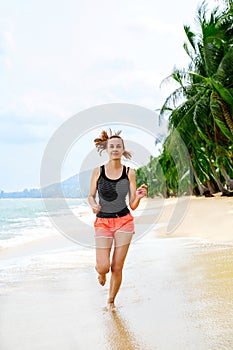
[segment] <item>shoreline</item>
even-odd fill
[[[151,230],[150,237],[165,238],[178,238],[178,237],[199,239],[219,243],[233,243],[233,233],[232,229],[233,217],[233,197],[222,197],[218,196],[205,198],[206,197],[192,197],[167,198],[162,204],[162,209],[159,213],[155,222],[159,227]],[[146,223],[148,224],[153,222],[152,214],[147,215],[147,211],[151,211],[155,208],[155,204],[158,199],[153,199],[147,198],[141,206],[142,214],[137,223]],[[169,227],[171,231],[167,231]]]
[[[232,269],[233,249],[200,245],[196,241],[177,238],[167,240],[148,237],[131,246],[125,264],[122,286],[116,300],[116,309],[113,313],[106,310],[106,304],[109,285],[109,274],[105,286],[101,287],[97,281],[97,275],[94,269],[94,256],[86,257],[84,264],[80,265],[81,256],[78,251],[67,249],[65,256],[55,253],[35,259],[33,269],[20,269],[17,273],[16,278],[0,296],[0,343],[3,349],[34,350],[48,350],[53,349],[62,350],[67,347],[73,350],[77,349],[98,350],[116,349],[121,350],[187,350],[231,349],[233,342],[233,332],[232,328],[233,314],[232,294],[233,290],[233,273]],[[14,337],[11,336],[14,329]]]
[[[193,198],[187,203],[173,197],[161,203],[158,199],[146,199],[141,201],[135,221],[137,229],[149,228],[149,232],[131,244],[125,263],[122,285],[116,300],[116,311],[110,313],[105,309],[109,287],[109,274],[105,287],[98,285],[95,268],[95,250],[76,244],[57,232],[50,236],[1,251],[1,263],[10,259],[13,265],[1,269],[0,317],[0,344],[3,349],[18,350],[85,349],[107,350],[111,349],[124,350],[190,350],[229,349],[233,348],[233,305],[232,301],[233,285],[233,248],[229,243],[233,243],[232,228],[233,200],[224,198]],[[188,210],[180,218],[180,224],[170,235],[166,232],[174,212],[179,214],[184,207]],[[220,239],[224,240],[225,246],[221,245]]]
[[[233,197],[222,197],[218,196],[205,198],[205,197],[188,196],[186,197],[176,197],[166,199],[162,198],[143,198],[140,203],[137,209],[132,213],[135,218],[136,235],[138,231],[139,240],[144,237],[169,239],[174,238],[187,238],[219,244],[233,244],[233,234],[232,230],[233,216]],[[34,239],[10,246],[0,247],[1,255],[13,255],[13,252],[28,250],[32,247],[32,251],[36,251],[36,245],[42,247],[47,245],[51,248],[54,242],[54,250],[56,245],[60,246],[79,245],[85,249],[94,248],[87,245],[76,242],[60,232],[56,227],[52,227],[51,232],[40,236],[39,235]],[[91,236],[92,234],[92,226],[86,225],[85,222],[80,222],[81,225],[79,229]],[[84,215],[79,213],[78,217]],[[144,235],[143,231],[147,231]]]

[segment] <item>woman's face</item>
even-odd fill
[[[123,144],[122,139],[118,138],[111,138],[113,139],[109,139],[107,145],[107,152],[109,156],[110,159],[120,159],[122,155],[124,152],[124,148]]]

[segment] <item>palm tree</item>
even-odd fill
[[[226,178],[231,184],[232,172],[232,161],[233,121],[232,117],[233,109],[233,12],[232,0],[226,1],[224,10],[213,9],[208,18],[206,2],[202,3],[197,12],[197,17],[199,24],[200,32],[194,33],[189,26],[183,26],[189,43],[184,43],[184,48],[191,60],[188,70],[175,68],[173,72],[167,79],[172,79],[178,83],[178,87],[166,100],[160,111],[160,116],[169,115],[169,127],[171,135],[176,129],[184,141],[190,153],[192,168],[201,194],[206,190],[206,185],[213,190],[217,187],[224,194],[229,194],[222,183]]]

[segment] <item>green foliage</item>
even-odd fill
[[[147,165],[137,170],[137,179],[138,185],[144,182],[148,184],[148,192],[149,196],[161,195],[165,196],[187,194],[192,185],[190,172],[184,161],[184,143],[187,148],[190,158],[190,166],[193,171],[196,183],[194,187],[198,187],[201,194],[201,188],[210,188],[220,190],[226,182],[226,175],[232,178],[233,151],[232,149],[233,133],[233,35],[233,9],[232,0],[225,1],[225,7],[221,9],[217,7],[208,12],[205,0],[197,9],[197,21],[200,25],[196,33],[188,25],[184,26],[187,40],[183,47],[190,59],[189,67],[181,69],[175,68],[171,75],[165,79],[175,81],[178,85],[175,91],[167,97],[160,111],[160,118],[169,116],[169,135],[165,141],[162,154],[156,158],[151,158]],[[179,142],[177,134],[183,142]]]

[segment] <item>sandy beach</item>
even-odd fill
[[[46,238],[14,248],[10,248],[1,253],[0,263],[4,266],[8,259],[15,259],[16,266],[18,259],[30,259],[30,268],[14,269],[14,279],[9,280],[6,274],[1,282],[0,303],[0,349],[5,350],[61,350],[65,349],[96,350],[131,350],[135,349],[178,350],[229,350],[233,348],[233,263],[233,199],[217,196],[213,198],[186,198],[183,202],[175,198],[165,200],[161,203],[156,199],[145,199],[140,205],[141,214],[136,219],[137,230],[142,232],[149,227],[148,232],[132,242],[125,264],[122,286],[116,301],[116,309],[113,313],[105,309],[108,292],[109,279],[103,288],[97,282],[97,276],[94,269],[95,261],[94,249],[81,247],[58,233]]]

